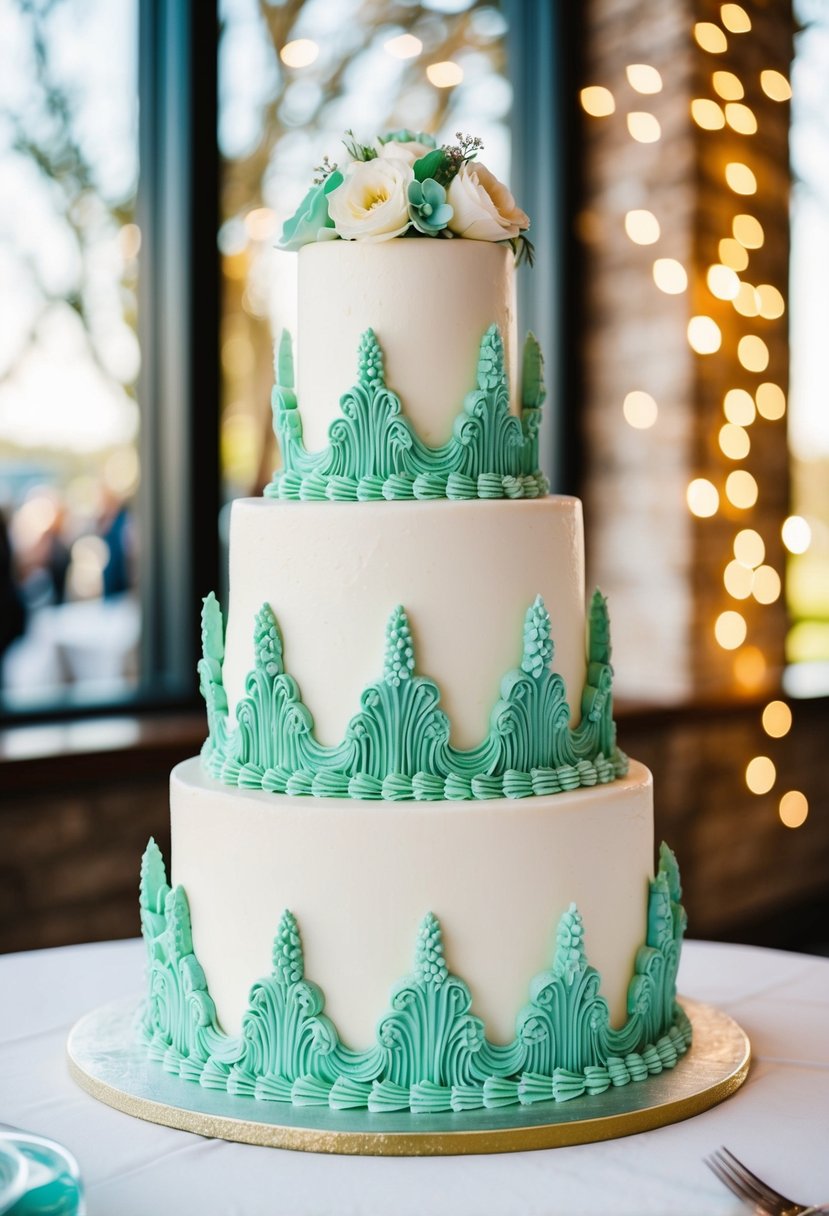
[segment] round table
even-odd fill
[[[829,960],[756,948],[690,941],[684,946],[679,992],[731,1013],[751,1038],[754,1062],[747,1083],[728,1101],[690,1120],[633,1137],[554,1150],[483,1157],[409,1158],[360,1158],[311,1155],[212,1140],[133,1119],[92,1099],[68,1078],[64,1047],[70,1026],[90,1008],[141,990],[143,943],[126,941],[0,956],[0,1121],[58,1139],[77,1156],[87,1188],[89,1216],[307,1216],[336,1213],[346,1216],[735,1216],[744,1211],[707,1170],[702,1158],[723,1143],[785,1193],[807,1202],[829,1201]]]

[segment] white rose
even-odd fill
[[[402,235],[409,226],[407,189],[414,176],[410,166],[400,159],[379,157],[368,161],[357,161],[349,166],[343,183],[332,191],[328,197],[328,210],[338,236],[347,240],[384,241]]]
[[[495,242],[513,238],[530,226],[529,217],[516,204],[512,193],[483,165],[476,162],[465,162],[449,186],[447,200],[454,210],[453,218],[449,222],[448,228],[457,235],[465,238]]]
[[[416,141],[389,140],[378,147],[378,154],[380,158],[400,160],[411,167],[419,159],[435,149],[427,145]]]

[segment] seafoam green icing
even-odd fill
[[[599,973],[588,963],[582,920],[574,904],[560,917],[552,966],[531,980],[528,1003],[518,1013],[514,1040],[504,1046],[489,1043],[483,1021],[473,1013],[470,988],[447,969],[439,920],[429,912],[423,919],[416,939],[413,971],[392,989],[388,1010],[379,1020],[374,1043],[362,1051],[345,1045],[325,1013],[322,989],[306,978],[300,933],[293,914],[285,910],[275,933],[272,973],[253,984],[238,1038],[222,1032],[202,969],[193,951],[188,902],[182,887],[170,890],[160,852],[152,839],[142,861],[140,896],[142,928],[148,952],[148,994],[141,1026],[150,1055],[169,1071],[204,1086],[259,1100],[324,1105],[337,1109],[430,1113],[568,1100],[639,1080],[673,1067],[690,1043],[690,1023],[676,1000],[676,979],[685,920],[675,858],[663,843],[658,871],[649,891],[646,943],[639,949],[628,991],[628,1018],[620,1028],[611,1027]]]
[[[414,648],[406,610],[397,606],[387,622],[383,678],[365,688],[341,743],[327,747],[316,740],[312,715],[303,702],[298,683],[285,671],[280,631],[270,606],[264,604],[254,622],[254,665],[235,710],[236,726],[231,726],[221,672],[224,647],[221,611],[213,593],[205,599],[202,618],[203,657],[199,664],[201,690],[207,705],[209,736],[201,753],[208,772],[226,784],[294,795],[400,800],[458,800],[545,795],[608,782],[627,772],[627,758],[617,747],[612,708],[609,630],[606,600],[596,591],[590,607],[587,681],[582,694],[582,719],[573,729],[563,678],[551,670],[553,647],[549,615],[540,596],[526,611],[521,665],[503,677],[487,735],[475,748],[459,750],[450,743],[450,721],[441,708],[437,683],[416,673]]]
[[[371,328],[363,334],[358,352],[358,382],[340,398],[341,415],[329,426],[329,445],[319,453],[305,450],[301,416],[294,388],[290,338],[283,332],[276,359],[277,384],[272,397],[274,424],[284,464],[265,491],[266,496],[295,500],[374,501],[448,498],[453,499],[540,497],[548,493],[549,485],[538,467],[538,432],[545,393],[542,356],[537,342],[531,333],[525,341],[522,369],[522,408],[520,417],[511,414],[502,338],[494,324],[482,338],[475,384],[454,423],[452,437],[442,446],[431,447],[420,439],[405,416],[400,398],[386,385],[382,348]]]

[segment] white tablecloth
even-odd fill
[[[689,942],[684,949],[679,988],[683,994],[716,1005],[736,1018],[750,1036],[755,1059],[748,1081],[733,1098],[694,1119],[632,1138],[562,1149],[485,1157],[406,1159],[318,1156],[211,1140],[133,1119],[101,1104],[76,1087],[67,1075],[64,1050],[69,1027],[88,1009],[140,990],[143,961],[141,942],[130,940],[0,957],[0,1120],[59,1139],[77,1155],[88,1190],[89,1216],[367,1216],[733,1216],[743,1211],[706,1169],[702,1157],[724,1143],[786,1193],[809,1202],[829,1201],[829,960],[753,948]]]

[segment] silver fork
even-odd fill
[[[829,1206],[813,1206],[800,1204],[778,1192],[750,1170],[726,1148],[722,1147],[705,1160],[710,1169],[726,1187],[752,1209],[756,1216],[818,1216],[829,1213]]]

